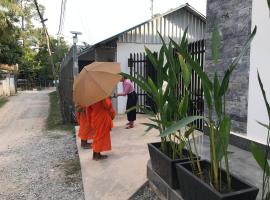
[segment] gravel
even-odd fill
[[[145,184],[133,195],[132,196],[129,200],[160,200],[156,194],[154,192],[149,186],[148,182]]]
[[[10,98],[10,101],[0,108],[0,196],[0,200],[83,200],[84,197],[80,166],[75,139],[70,131],[50,131],[45,130],[45,124],[48,113],[49,100],[48,95],[49,91],[42,91],[38,92],[23,92],[16,96]]]
[[[29,200],[36,199],[79,200],[84,199],[82,182],[79,161],[74,138],[71,134],[59,131],[55,132],[45,132],[41,135],[32,137],[28,144],[21,145],[14,149],[10,149],[4,152],[0,152],[0,157],[5,158],[12,158],[12,161],[5,163],[1,162],[0,167],[0,200],[26,199]]]

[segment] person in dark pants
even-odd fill
[[[136,92],[135,92],[133,83],[128,79],[126,77],[122,77],[121,81],[123,85],[123,93],[119,93],[115,95],[116,97],[121,96],[127,96],[127,100],[126,109],[127,110],[135,106],[136,106],[138,98]],[[128,120],[127,127],[125,128],[129,129],[134,127],[134,122],[136,119],[136,109],[133,110],[127,113],[127,118]]]

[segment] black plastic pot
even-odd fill
[[[180,163],[176,165],[177,176],[179,180],[185,180],[180,182],[179,183],[179,187],[182,195],[185,200],[204,200],[202,199],[209,200],[255,200],[258,193],[259,189],[255,187],[235,176],[231,174],[232,187],[233,191],[228,193],[221,193],[216,190],[208,184],[202,180],[192,173],[190,162]],[[202,171],[206,170],[210,170],[210,162],[205,160],[200,160]],[[222,180],[226,180],[226,173],[223,169],[221,172]]]
[[[153,171],[154,171],[173,189],[179,188],[178,187],[178,182],[175,165],[176,163],[185,162],[189,161],[188,155],[188,151],[187,150],[183,150],[183,155],[188,158],[184,159],[179,159],[173,160],[165,154],[160,150],[161,144],[160,142],[156,143],[149,143],[148,146],[150,157],[151,162]]]

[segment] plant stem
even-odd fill
[[[224,158],[226,171],[227,181],[227,186],[229,191],[231,191],[232,190],[231,185],[231,180],[229,168],[228,157],[227,151],[228,150],[224,149]]]
[[[203,176],[202,178],[202,172],[199,159],[197,148],[196,142],[195,141],[194,132],[192,132],[192,136],[194,147],[195,154],[196,156],[196,160],[197,168],[199,172],[200,177],[202,180]]]
[[[216,152],[215,149],[216,151],[215,138],[215,131],[213,123],[214,122],[210,122],[210,142],[211,158],[211,162],[212,180],[214,187],[218,190],[219,181],[218,172],[218,164],[216,156]]]
[[[193,155],[191,148],[190,140],[188,137],[188,143],[189,149],[188,150],[191,162],[192,170],[195,175],[197,174],[196,171],[195,163]]]
[[[264,165],[263,178],[262,196],[262,200],[263,199],[266,193],[266,197],[269,192],[269,178],[268,173],[270,172],[266,172],[266,167],[268,160],[267,160],[269,152],[270,140],[270,131],[268,128],[267,136],[267,140],[266,151],[264,161],[265,161]],[[266,190],[266,186],[267,188],[267,193]],[[270,122],[269,125],[270,127]]]

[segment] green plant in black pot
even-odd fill
[[[211,187],[213,198],[210,197],[211,195],[207,192],[209,188],[202,184],[204,189],[195,192],[183,197],[186,199],[197,199],[198,196],[205,195],[210,195],[209,199],[223,199],[228,197],[220,195],[222,192],[227,194],[235,190],[242,189],[244,188],[234,188],[235,178],[231,176],[229,166],[227,151],[231,126],[231,121],[230,116],[226,113],[225,102],[225,96],[228,90],[231,75],[242,57],[247,51],[253,38],[256,33],[256,27],[244,45],[239,55],[229,65],[222,78],[218,76],[217,72],[214,73],[213,81],[210,76],[203,71],[198,62],[189,55],[184,48],[176,44],[174,44],[177,48],[179,54],[183,56],[187,63],[198,75],[201,79],[203,90],[204,98],[207,108],[207,113],[205,113],[205,123],[209,131],[210,147],[210,161],[209,165],[204,162],[201,162],[201,169],[204,171],[203,176],[198,176]],[[218,26],[213,27],[212,40],[212,56],[215,63],[217,66],[219,57],[220,38]],[[166,130],[163,134],[169,134],[178,130],[178,122]],[[223,171],[221,166],[223,160],[225,164],[225,171]],[[248,199],[255,198],[251,194]],[[232,195],[242,195],[238,193]]]
[[[184,134],[189,135],[193,132],[194,128],[190,124],[194,121],[203,117],[197,116],[188,116],[190,93],[189,88],[191,77],[191,68],[186,63],[181,55],[176,55],[172,41],[167,46],[161,36],[162,46],[157,56],[146,47],[145,50],[148,58],[156,71],[157,76],[154,82],[150,77],[145,78],[136,73],[135,77],[128,74],[122,73],[123,76],[127,77],[135,83],[143,90],[146,92],[154,105],[153,107],[143,106],[139,107],[149,116],[150,123],[142,123],[149,128],[147,128],[146,133],[152,129],[158,130],[162,142],[154,144],[148,144],[149,148],[153,148],[158,149],[167,156],[165,159],[173,161],[177,160],[177,162],[184,159],[189,160],[189,157],[197,157],[189,152],[191,151],[185,149],[188,140]],[[169,127],[177,121],[179,122],[179,129],[169,134],[160,134],[163,132]],[[166,172],[164,172],[168,166],[160,160],[158,166],[161,172],[157,172],[161,177],[166,178]],[[186,30],[182,39],[179,45],[182,49],[187,49]],[[183,79],[183,94],[178,95],[179,91],[178,90]],[[173,188],[177,187],[175,181],[169,180],[170,184]],[[153,161],[153,157],[150,151],[150,155],[153,167],[155,169],[155,165]],[[174,164],[171,163],[172,171],[174,171]]]

